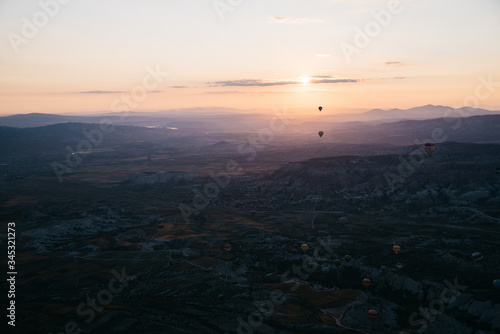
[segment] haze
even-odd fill
[[[270,0],[234,1],[232,6],[225,1],[199,0],[169,1],[131,1],[127,0],[87,1],[76,0],[55,6],[53,1],[0,1],[0,72],[0,115],[30,113],[92,113],[125,110],[154,111],[178,108],[215,107],[250,109],[296,108],[302,112],[314,111],[317,105],[323,105],[326,113],[350,112],[375,108],[408,108],[429,104],[461,107],[466,105],[494,110],[499,108],[500,55],[499,30],[500,2],[495,0],[400,1],[393,4],[394,12],[389,12],[390,1],[298,0]],[[167,74],[136,103],[117,105],[116,100],[131,92],[148,74],[148,67]],[[356,35],[372,27],[368,41],[356,43]],[[27,22],[39,24],[35,31],[26,28]],[[50,10],[44,9],[41,3],[53,4]],[[479,88],[479,99],[467,99],[477,94]],[[382,18],[381,10],[391,15]]]

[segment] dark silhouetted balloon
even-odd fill
[[[426,155],[431,156],[434,152],[436,148],[436,144],[432,143],[425,143],[424,146],[424,151],[428,154]]]
[[[474,252],[472,255],[472,259],[477,263],[478,263],[483,259],[483,255],[479,252]]]
[[[319,131],[318,134],[320,137],[321,138],[323,136],[324,132],[323,131]]]
[[[368,316],[371,321],[375,321],[378,317],[378,312],[375,310],[369,310],[368,312]]]
[[[322,111],[323,107],[321,106],[318,107],[318,108],[320,112]]]

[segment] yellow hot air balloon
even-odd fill
[[[307,251],[308,247],[308,245],[306,244],[302,244],[301,247],[302,251],[305,251],[303,252]]]
[[[397,255],[401,249],[402,248],[398,245],[394,245],[393,248],[393,250]]]

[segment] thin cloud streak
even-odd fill
[[[403,64],[402,62],[398,61],[388,61],[384,63],[385,65],[390,66],[399,66]]]
[[[360,81],[359,79],[341,79],[333,78],[326,76],[321,76],[319,77],[311,77],[310,81],[306,83],[299,79],[295,80],[276,80],[272,81],[256,80],[237,80],[217,81],[210,85],[213,87],[223,86],[244,87],[257,87],[274,86],[293,85],[316,84],[323,84],[346,83],[356,83]]]
[[[113,94],[124,93],[121,91],[109,91],[97,90],[93,90],[91,91],[82,91],[77,93],[82,94]]]

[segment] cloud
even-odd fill
[[[290,92],[286,91],[206,91],[205,94],[249,94],[253,95],[272,94],[290,94]]]
[[[84,94],[111,94],[124,93],[121,91],[108,91],[98,90],[95,90],[91,91],[82,91],[77,93]]]
[[[310,78],[331,78],[331,76],[327,75],[321,75],[317,76],[310,76]]]
[[[174,88],[179,89],[184,88],[188,88],[188,86],[170,86],[170,88]]]
[[[402,62],[398,61],[388,61],[384,63],[385,65],[390,66],[397,66],[402,65]]]
[[[207,91],[203,93],[210,94],[244,94],[247,92],[235,91]]]
[[[77,93],[80,94],[115,94],[124,93],[126,92],[120,91],[111,91],[97,90],[94,90],[90,91],[81,91]],[[154,90],[152,91],[147,91],[147,93],[158,93],[163,91],[158,90]]]
[[[269,80],[236,80],[218,81],[213,83],[209,83],[213,87],[221,86],[244,87],[254,87],[277,86],[290,85],[305,84],[303,79],[291,79]],[[359,82],[359,79],[342,79],[334,78],[327,76],[319,76],[315,77],[310,77],[310,81],[306,84],[323,84],[346,83],[355,83]]]
[[[290,82],[282,81],[273,81],[251,80],[229,80],[227,81],[219,81],[215,82],[215,86],[271,86],[286,85],[290,84]]]
[[[360,81],[357,79],[310,79],[312,80],[308,83],[318,84],[322,84],[339,83],[356,83]]]

